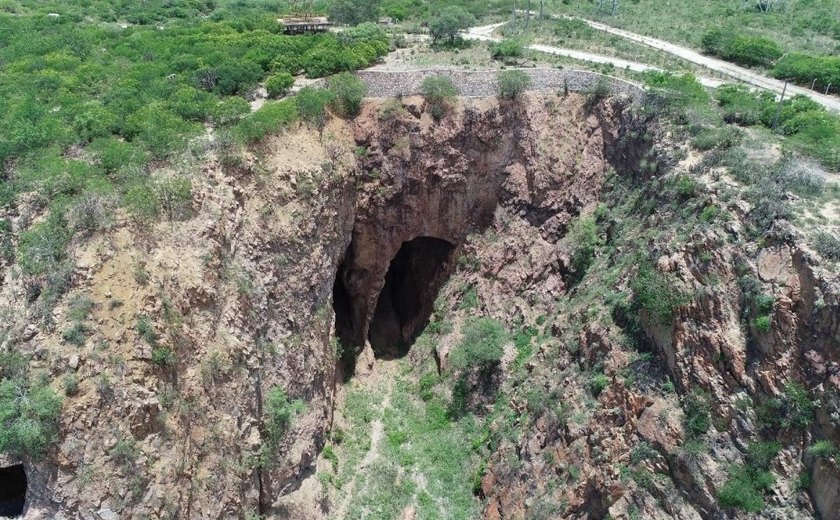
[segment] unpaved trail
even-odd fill
[[[371,467],[380,455],[380,449],[384,436],[384,426],[383,422],[384,412],[390,407],[392,394],[394,389],[394,382],[398,373],[398,361],[377,360],[373,372],[362,383],[361,387],[372,390],[378,387],[383,388],[384,393],[383,398],[377,409],[377,416],[370,424],[370,446],[359,464],[355,469],[353,476],[346,486],[346,491],[341,499],[333,517],[338,520],[346,518],[348,509],[356,493],[357,477]]]
[[[630,70],[635,72],[664,71],[661,68],[638,62],[571,49],[539,44],[531,44],[526,47],[532,50],[549,54],[563,56],[587,62],[603,64],[611,64],[617,68]],[[508,22],[504,22],[484,26],[472,27],[463,35],[467,39],[481,41],[500,42],[501,38],[494,36],[493,32]],[[725,82],[713,78],[703,77],[697,77],[701,84],[711,87],[717,87]]]
[[[695,64],[700,65],[712,70],[757,87],[781,94],[784,87],[784,82],[754,72],[750,70],[725,61],[703,55],[691,49],[665,41],[616,28],[596,21],[580,19],[593,28],[605,32],[663,51]],[[786,95],[802,94],[823,105],[827,109],[840,112],[840,99],[839,99],[788,83]],[[569,17],[554,15],[558,18],[571,18]]]

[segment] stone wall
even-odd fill
[[[494,70],[478,71],[469,71],[432,69],[432,70],[398,71],[360,71],[356,74],[368,85],[368,97],[379,98],[397,97],[417,94],[423,79],[433,75],[442,75],[448,77],[453,81],[461,96],[468,97],[485,97],[497,95],[497,76],[499,72]],[[531,91],[560,91],[567,87],[569,91],[577,92],[592,88],[603,78],[607,81],[613,94],[625,94],[639,101],[644,97],[644,90],[637,84],[592,72],[560,69],[534,68],[532,69],[520,69],[532,78]]]

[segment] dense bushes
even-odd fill
[[[769,67],[782,56],[783,52],[780,46],[772,40],[761,37],[740,34],[731,29],[712,29],[704,35],[701,42],[705,52],[723,59],[744,65]]]
[[[840,56],[813,56],[804,54],[792,53],[785,56],[778,61],[772,71],[773,76],[780,79],[788,79],[801,84],[810,85],[816,79],[818,86],[824,88],[831,84],[833,92],[840,91]]]
[[[270,133],[275,133],[297,119],[297,108],[295,100],[283,100],[275,102],[266,103],[263,107],[243,118],[233,130],[235,135],[246,142],[256,142],[261,140]]]
[[[645,74],[645,82],[650,88],[650,92],[646,100],[648,110],[666,113],[677,114],[691,107],[707,105],[711,97],[694,76],[690,74],[676,75],[664,72],[650,72]]]
[[[445,114],[449,106],[458,93],[457,89],[451,79],[447,77],[438,75],[425,77],[420,87],[420,91],[429,106],[429,112],[435,120],[440,120]]]
[[[781,447],[778,442],[754,442],[749,445],[745,464],[730,468],[728,479],[717,495],[720,505],[724,507],[735,507],[750,512],[757,512],[764,508],[764,493],[770,490],[775,482],[775,478],[769,470],[769,466],[778,453]]]
[[[265,87],[269,97],[275,98],[284,96],[294,84],[294,78],[289,72],[280,72],[270,76],[265,80]]]
[[[835,170],[840,169],[840,118],[827,112],[823,107],[805,96],[793,96],[783,102],[779,115],[778,129],[788,137],[788,145],[815,158],[824,165]],[[774,122],[778,105],[773,94],[768,92],[753,93],[746,87],[739,85],[726,85],[717,89],[717,100],[722,110],[725,121],[745,125],[763,125],[771,128]]]

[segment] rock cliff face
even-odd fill
[[[529,359],[515,364],[511,348],[494,376],[493,393],[480,392],[473,409],[482,415],[497,398],[510,413],[492,424],[487,463],[476,487],[487,518],[747,518],[719,505],[718,497],[732,464],[744,463],[747,444],[774,427],[763,424],[760,411],[770,406],[779,416],[792,413],[787,394],[793,381],[819,402],[815,423],[799,430],[779,429],[781,453],[770,468],[778,477],[768,493],[767,518],[837,518],[840,475],[833,461],[804,451],[817,438],[840,442],[840,290],[835,279],[792,234],[779,229],[761,250],[744,250],[738,216],[726,227],[698,229],[681,242],[627,239],[669,224],[641,206],[658,198],[654,130],[646,129],[626,99],[589,103],[580,95],[530,95],[516,102],[459,101],[440,122],[434,121],[420,98],[366,103],[355,121],[332,120],[321,136],[305,127],[267,140],[240,161],[222,160],[212,148],[194,163],[192,208],[181,218],[152,224],[119,218],[110,230],[73,244],[72,290],[48,317],[36,316],[24,278],[7,268],[0,290],[0,306],[7,310],[8,347],[20,352],[59,389],[65,375],[79,382],[64,400],[59,446],[42,461],[7,459],[0,466],[23,462],[28,482],[25,518],[295,518],[328,518],[331,504],[314,475],[318,455],[328,437],[340,382],[381,358],[405,355],[433,312],[446,311],[457,325],[470,313],[496,317],[510,329],[542,331]],[[654,258],[653,271],[672,280],[682,296],[667,323],[641,308],[636,318],[610,294],[630,291],[640,257]],[[607,248],[581,280],[572,225],[593,214],[601,224],[598,238]],[[696,394],[711,411],[706,450],[697,450],[693,432],[686,431],[686,399]],[[71,345],[62,333],[79,317],[72,311],[82,297],[90,302],[83,344]],[[434,348],[439,369],[446,370],[457,329]],[[40,217],[35,204],[19,208],[17,227]],[[478,308],[464,310],[465,286],[474,290]],[[756,293],[773,297],[769,310],[754,303]],[[758,314],[769,314],[771,329],[756,325]],[[627,223],[636,211],[644,214],[633,227]]]

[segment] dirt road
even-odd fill
[[[538,44],[531,44],[528,48],[539,52],[568,57],[579,60],[593,63],[610,64],[617,68],[630,70],[636,72],[663,71],[663,69],[643,63],[635,62],[613,57],[595,54],[583,51]],[[470,28],[463,36],[467,39],[481,41],[499,42],[501,38],[494,36],[493,32],[507,22]],[[720,86],[723,82],[714,78],[699,77],[698,81],[705,86],[714,87]]]
[[[605,32],[663,51],[695,64],[700,65],[714,71],[721,73],[748,84],[780,94],[784,87],[784,82],[768,77],[728,62],[703,55],[691,49],[674,44],[669,42],[619,29],[602,23],[589,20],[581,19],[593,28]],[[798,94],[806,96],[819,103],[829,110],[840,112],[840,99],[797,86],[788,84],[787,89],[787,96]]]

